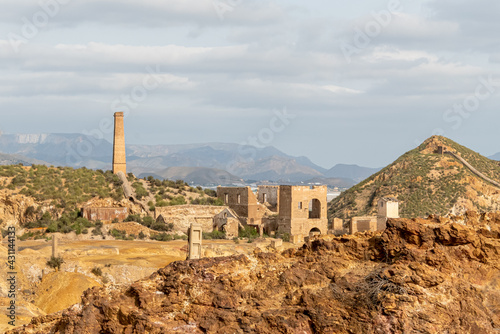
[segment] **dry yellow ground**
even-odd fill
[[[34,305],[26,301],[18,300],[16,303],[16,320],[15,324],[18,326],[29,323],[32,317],[40,316],[47,314]],[[10,305],[10,298],[0,298],[0,308],[3,310],[0,313],[0,333],[4,333],[6,330],[12,328],[8,324],[10,320],[5,313],[6,308]]]
[[[96,286],[101,286],[98,282],[82,274],[77,273],[57,271],[44,276],[36,292],[36,296],[34,304],[36,306],[47,314],[56,312],[64,309],[76,303],[80,303],[83,292],[89,288]]]

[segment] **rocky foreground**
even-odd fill
[[[253,256],[236,256],[175,262],[146,278],[128,286],[95,287],[84,292],[81,303],[61,312],[32,319],[30,324],[8,333],[283,333],[500,333],[500,213],[477,214],[472,212],[463,217],[420,219],[391,219],[384,233],[380,235],[365,234],[340,238],[327,237],[311,241],[298,250],[290,249],[280,254],[255,251]]]

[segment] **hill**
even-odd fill
[[[407,152],[391,164],[372,176],[346,191],[332,201],[329,208],[329,215],[333,217],[346,218],[354,216],[376,215],[376,204],[379,199],[386,196],[396,197],[400,202],[400,216],[409,218],[416,217],[422,217],[432,214],[445,215],[451,213],[460,214],[467,210],[487,211],[500,209],[500,188],[489,182],[487,178],[496,181],[500,181],[500,167],[498,163],[479,154],[444,137],[436,136],[430,138],[414,150]],[[450,154],[436,154],[439,146],[445,147],[447,151],[455,152],[458,158]],[[483,177],[474,172],[461,161],[460,157],[481,173]]]
[[[122,181],[110,171],[92,170],[85,168],[76,169],[69,167],[48,167],[44,165],[23,166],[19,165],[0,166],[0,228],[8,224],[13,224],[27,228],[44,228],[49,232],[57,232],[68,233],[74,231],[78,234],[89,233],[91,228],[95,228],[96,235],[102,234],[98,225],[81,217],[81,208],[87,205],[99,207],[126,207],[134,220],[146,226],[164,232],[163,226],[157,226],[153,224],[153,218],[149,216],[156,206],[163,206],[188,204],[221,205],[220,201],[216,199],[214,191],[191,187],[182,181],[159,180],[149,176],[146,180],[136,178],[132,173],[126,177],[134,189],[135,197],[147,204],[148,208],[144,209],[140,204],[132,202],[125,198],[123,192]],[[44,237],[27,231],[26,238],[39,237]]]

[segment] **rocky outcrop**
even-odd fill
[[[36,206],[34,199],[31,197],[27,197],[23,195],[18,195],[7,192],[0,192],[0,218],[2,222],[0,226],[4,226],[6,224],[16,224],[19,222],[24,223],[26,219],[25,218],[26,209],[31,206]],[[48,205],[45,209],[49,209]]]
[[[30,325],[14,330],[8,333],[289,333],[498,333],[500,323],[500,213],[483,214],[469,213],[463,217],[419,219],[390,219],[383,234],[360,234],[341,238],[329,237],[312,240],[299,249],[290,249],[282,253],[265,253],[257,249],[252,256],[237,256],[175,262],[144,279],[127,286],[95,287],[84,292],[81,304],[58,313],[34,318]]]

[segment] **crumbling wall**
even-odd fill
[[[228,207],[218,206],[190,205],[180,205],[178,206],[156,207],[155,210],[155,221],[161,214],[166,224],[172,223],[174,226],[174,230],[187,233],[189,228],[192,223],[198,224],[202,226],[203,232],[213,232],[213,217]]]
[[[258,201],[263,204],[268,203],[270,204],[269,209],[276,212],[279,206],[279,186],[259,186],[258,189]]]
[[[257,198],[250,187],[217,187],[217,197],[223,201],[225,205],[229,207],[243,220],[245,224],[252,225],[260,225],[262,222],[262,218],[266,212],[266,207],[258,202]]]
[[[363,217],[355,217],[351,218],[351,220],[349,224],[349,230],[350,234],[353,234],[359,232],[372,231],[376,231],[377,229],[377,217],[373,216],[367,216]]]
[[[106,208],[100,207],[84,207],[82,210],[83,217],[91,221],[95,221],[100,220],[104,222],[110,222],[117,218],[121,222],[129,216],[129,211],[127,207],[115,207],[117,208],[110,207]]]

